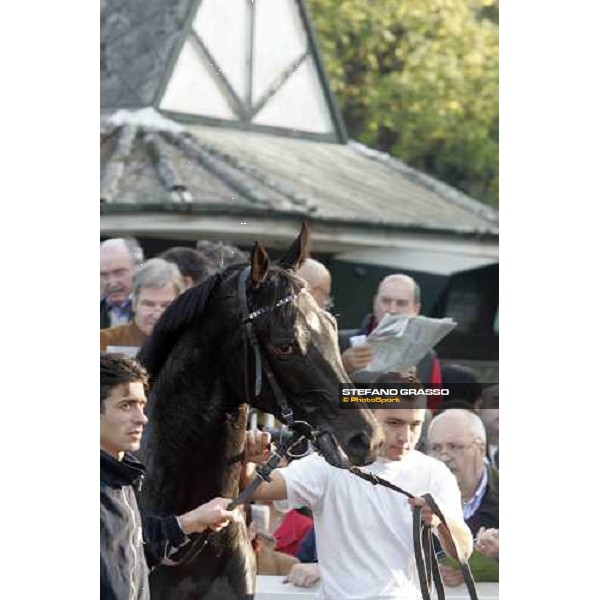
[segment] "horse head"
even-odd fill
[[[229,379],[237,397],[246,398],[251,405],[273,414],[284,423],[286,415],[281,412],[291,408],[294,420],[305,421],[318,430],[333,433],[352,463],[365,464],[373,460],[380,441],[380,434],[370,411],[358,408],[341,409],[339,401],[339,385],[351,381],[342,364],[337,339],[337,325],[334,317],[319,307],[301,279],[294,274],[308,255],[309,229],[303,224],[300,234],[279,260],[272,262],[267,252],[257,241],[252,251],[250,266],[234,277],[240,321],[238,328],[246,327],[246,351],[242,354],[228,349],[225,357],[230,372],[237,372],[237,376]],[[256,345],[251,343],[255,335]]]
[[[215,377],[220,376],[225,402],[229,407],[248,403],[283,420],[282,408],[267,371],[271,372],[296,420],[306,421],[314,428],[333,433],[353,464],[364,464],[373,460],[380,440],[380,434],[371,411],[359,408],[339,408],[339,384],[351,381],[343,367],[337,341],[336,320],[327,312],[320,309],[300,278],[294,274],[308,255],[309,229],[303,224],[300,233],[284,254],[276,261],[272,261],[264,247],[257,242],[252,250],[250,266],[232,267],[184,293],[164,313],[141,353],[141,359],[155,381],[168,360],[183,364],[175,355],[175,350],[182,347],[182,337],[188,336],[187,347],[201,336],[211,345],[197,360],[202,363],[181,368],[177,377],[188,377],[191,370],[210,370]],[[253,348],[248,339],[248,326],[257,340],[257,349]]]

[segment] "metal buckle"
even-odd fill
[[[293,420],[293,412],[289,407],[285,407],[281,409],[281,414],[282,418],[285,422],[285,423],[288,427],[292,424]]]

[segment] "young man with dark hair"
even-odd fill
[[[173,551],[188,543],[188,534],[202,531],[208,527],[216,531],[226,526],[235,515],[225,509],[231,500],[224,498],[216,498],[181,516],[160,517],[140,514],[133,489],[139,488],[146,468],[130,453],[139,449],[144,426],[148,420],[144,413],[147,401],[145,394],[148,378],[145,370],[135,359],[119,354],[100,354],[100,460],[101,594],[103,600],[149,600],[148,572],[150,568],[168,560]]]
[[[377,461],[363,468],[418,496],[429,492],[439,505],[449,526],[443,526],[422,497],[408,499],[391,490],[365,482],[347,471],[330,466],[320,455],[313,454],[293,462],[289,467],[275,470],[270,481],[259,486],[253,498],[268,501],[288,499],[290,503],[309,506],[313,512],[319,565],[295,565],[286,579],[300,586],[311,585],[321,577],[322,584],[319,598],[325,600],[349,600],[353,598],[368,598],[372,600],[415,600],[420,597],[412,540],[412,511],[417,504],[423,506],[422,519],[434,527],[444,549],[450,555],[458,559],[452,539],[456,542],[460,558],[468,558],[472,551],[472,536],[462,516],[459,488],[453,475],[443,463],[416,450],[425,415],[425,400],[406,400],[401,408],[377,409],[374,413],[384,433],[384,442]],[[260,448],[255,447],[268,441],[264,438],[247,440],[248,456],[258,456]],[[415,377],[395,374],[395,381],[417,388],[422,387]]]

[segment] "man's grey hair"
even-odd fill
[[[123,238],[123,240],[128,249],[133,262],[135,266],[141,265],[144,261],[144,253],[142,248],[138,241],[133,237],[130,236]]]
[[[183,279],[177,266],[160,258],[152,258],[147,261],[136,270],[133,277],[133,298],[135,303],[142,288],[161,288],[173,283],[178,296],[183,291],[184,287]]]
[[[461,430],[468,433],[475,439],[481,439],[485,445],[486,441],[486,432],[485,427],[480,417],[472,411],[465,409],[448,409],[443,412],[435,416],[430,422],[428,430],[428,438],[431,438],[434,432],[436,424],[448,419],[461,420]]]
[[[421,300],[421,292],[419,284],[411,277],[407,275],[400,273],[397,273],[386,276],[384,279],[382,279],[378,286],[377,295],[379,295],[379,291],[384,282],[391,281],[399,281],[412,284],[413,288],[413,302],[416,304],[420,304]]]
[[[299,269],[297,270],[296,275],[311,283],[317,280],[326,278],[331,279],[330,271],[324,264],[317,260],[312,258],[307,258]]]
[[[144,253],[142,248],[138,241],[134,238],[129,236],[124,238],[111,238],[101,242],[100,247],[108,249],[124,248],[128,253],[130,257],[133,268],[140,265],[144,262]]]

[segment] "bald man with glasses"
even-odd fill
[[[367,368],[373,357],[373,347],[365,341],[353,345],[353,338],[362,337],[364,338],[374,331],[386,314],[416,316],[420,314],[421,306],[421,293],[419,285],[412,277],[401,273],[389,275],[380,281],[377,291],[373,299],[373,312],[366,315],[358,329],[340,331],[339,336],[340,349],[344,367],[350,375]],[[440,362],[434,350],[429,350],[416,367],[419,380],[424,383],[431,384],[440,384],[442,380]]]
[[[471,411],[463,409],[448,409],[432,419],[427,432],[427,453],[443,462],[455,476],[461,493],[464,520],[472,532],[475,542],[475,550],[471,559],[471,567],[476,581],[498,581],[499,530],[499,472],[489,462],[486,457],[486,432],[484,424],[478,415]],[[464,581],[460,569],[441,565],[441,572],[445,583],[450,586],[459,585]]]

